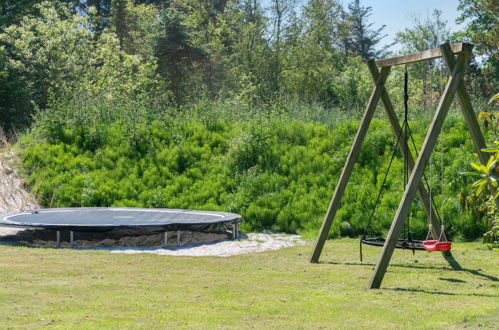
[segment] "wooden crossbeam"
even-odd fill
[[[386,272],[389,263],[402,228],[409,211],[412,202],[415,196],[417,186],[421,179],[424,171],[442,128],[444,121],[457,90],[463,79],[465,68],[470,57],[470,53],[466,52],[459,55],[457,62],[448,81],[434,117],[426,136],[414,168],[411,174],[403,196],[396,213],[386,240],[372,276],[369,285],[369,289],[379,288]]]
[[[376,64],[381,67],[395,66],[398,65],[413,63],[442,57],[442,52],[440,48],[434,48],[436,49],[425,50],[425,51],[402,56],[379,60],[376,61]],[[457,43],[452,45],[449,45],[450,51],[454,54],[470,53],[474,45],[467,43]]]

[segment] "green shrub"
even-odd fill
[[[347,119],[328,127],[318,123],[309,123],[284,116],[246,118],[243,122],[229,116],[225,108],[193,112],[154,114],[143,103],[121,103],[113,110],[106,103],[101,107],[95,104],[77,109],[75,105],[67,104],[49,110],[39,117],[34,132],[21,141],[23,164],[28,184],[44,206],[127,206],[208,209],[240,213],[244,216],[243,230],[258,230],[269,229],[295,233],[316,232],[320,226],[351,144],[358,122]],[[374,202],[389,162],[395,140],[387,123],[374,119],[336,217],[330,237],[361,235],[374,206]],[[474,240],[486,230],[482,221],[460,211],[457,193],[470,184],[469,179],[459,175],[459,171],[466,167],[471,148],[467,138],[462,136],[463,122],[451,118],[441,142],[445,151],[441,154],[438,146],[432,160],[432,190],[440,210],[444,212],[448,235]],[[403,162],[398,150],[370,229],[372,235],[383,235],[389,227],[403,192]],[[410,211],[410,228],[415,237],[425,238],[427,230],[427,221],[420,201],[416,199]],[[420,147],[428,123],[422,120],[413,123],[416,144]],[[444,162],[445,176],[441,172],[440,161]],[[40,143],[37,137],[46,137],[46,142]]]

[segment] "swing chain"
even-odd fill
[[[429,224],[429,228],[428,233],[425,239],[425,241],[432,239],[436,240],[440,242],[446,242],[448,241],[445,233],[445,227],[442,223],[440,234],[438,238],[435,238],[433,234],[433,228],[432,224]]]

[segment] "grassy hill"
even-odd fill
[[[90,206],[126,206],[182,208],[220,210],[243,214],[244,220],[243,230],[271,229],[280,231],[316,235],[358,125],[358,121],[345,119],[324,124],[313,120],[297,119],[288,114],[243,114],[244,110],[232,114],[231,109],[203,108],[172,114],[150,114],[146,108],[127,104],[121,108],[77,107],[64,107],[45,112],[37,121],[34,130],[19,142],[24,171],[30,190],[45,207]],[[448,233],[454,240],[472,240],[481,236],[488,226],[480,215],[462,211],[458,193],[468,191],[472,178],[460,175],[473,159],[471,142],[461,119],[456,116],[448,119],[441,139],[426,174],[431,184],[438,211],[443,214]],[[357,236],[362,232],[368,219],[388,165],[396,139],[385,121],[376,118],[372,124],[333,227],[330,237]],[[397,152],[370,230],[373,235],[380,235],[388,228],[403,191],[403,157]],[[413,203],[410,229],[414,236],[424,238],[427,230],[427,223],[420,200]],[[429,123],[422,119],[411,121],[415,142],[419,148]]]

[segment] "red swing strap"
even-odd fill
[[[429,231],[426,240],[424,240],[422,244],[424,249],[429,252],[440,251],[448,251],[452,248],[452,243],[448,241],[445,234],[445,230],[444,225],[441,226],[441,230],[440,237],[437,239],[429,239],[429,238],[433,237],[432,230],[432,226],[430,223],[429,227]]]

